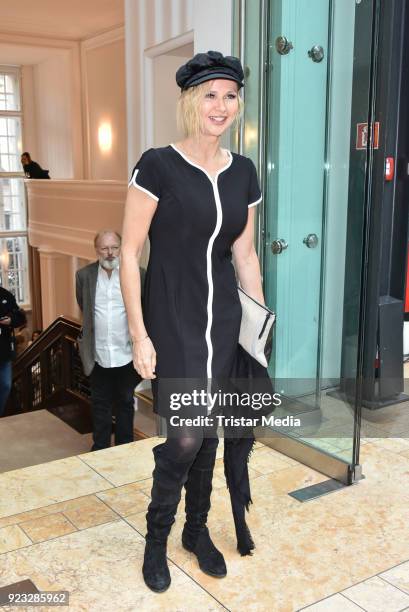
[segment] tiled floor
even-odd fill
[[[149,501],[153,464],[152,449],[160,440],[153,438],[127,445],[0,474],[0,587],[30,578],[40,590],[67,590],[71,593],[69,610],[95,610],[136,611],[246,610],[265,612],[292,612],[303,609],[314,611],[358,611],[395,612],[409,608],[409,445],[405,439],[367,440],[361,449],[366,479],[358,484],[303,504],[287,495],[290,491],[328,478],[259,443],[250,460],[253,503],[247,518],[257,545],[253,556],[241,557],[237,553],[229,501],[223,474],[223,444],[219,447],[209,525],[215,543],[225,554],[228,576],[222,580],[209,577],[199,570],[195,557],[180,546],[180,535],[183,524],[183,499],[169,541],[168,552],[172,582],[171,588],[160,596],[146,589],[141,575],[144,541],[146,508]]]

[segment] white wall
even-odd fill
[[[126,63],[128,141],[128,171],[130,171],[145,149],[154,145],[155,135],[155,127],[149,114],[153,99],[154,79],[153,58],[166,54],[171,50],[193,42],[194,53],[206,51],[210,49],[218,50],[225,54],[231,54],[232,40],[232,0],[209,0],[205,2],[199,0],[154,0],[125,0],[125,29]],[[169,100],[163,106],[169,107]]]
[[[33,157],[45,168],[50,169],[52,177],[65,178],[83,178],[83,154],[79,43],[69,41],[23,35],[9,35],[0,32],[0,63],[22,66],[23,122],[23,148],[30,151]]]
[[[22,95],[23,125],[23,142],[25,150],[28,150],[31,154],[33,159],[38,159],[36,108],[34,90],[34,70],[32,65],[24,65],[21,70]]]
[[[181,48],[185,51],[191,51],[188,55],[165,54],[157,56],[153,60],[153,68],[154,78],[153,89],[154,119],[153,124],[154,134],[153,147],[165,146],[180,139],[183,135],[179,133],[175,122],[177,100],[179,95],[179,89],[175,80],[175,74],[180,65],[187,61],[193,54],[193,45],[186,45]]]
[[[58,52],[45,61],[34,66],[34,100],[37,142],[37,160],[43,168],[49,169],[52,178],[74,178],[74,167],[73,150],[71,136],[72,125],[71,116],[71,83],[69,77],[71,68],[69,52]]]
[[[127,180],[127,147],[124,34],[124,29],[120,27],[81,42],[47,39],[28,36],[11,36],[0,33],[0,63],[22,65],[22,77],[24,133],[23,146],[42,167],[50,169],[51,178],[71,178],[110,179]],[[98,126],[103,119],[111,120],[112,127],[113,145],[109,154],[101,153],[98,143]]]
[[[105,179],[127,181],[127,137],[126,114],[125,67],[124,28],[118,28],[106,34],[88,39],[81,44],[81,58],[82,74],[85,153],[85,177],[92,180]],[[98,129],[104,123],[110,126],[112,134],[112,146],[108,151],[101,150],[98,139]]]
[[[194,0],[194,22],[193,24],[195,36],[195,53],[206,52],[209,50],[216,50],[226,55],[232,55],[232,40],[233,4],[232,0],[207,0],[204,2],[201,0]]]

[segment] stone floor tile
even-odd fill
[[[342,592],[345,596],[368,612],[378,612],[382,609],[382,612],[399,612],[409,606],[409,595],[403,592],[388,582],[377,576],[376,576],[365,581],[355,585],[347,589]]]
[[[349,600],[341,594],[336,594],[309,606],[302,608],[302,612],[362,612],[362,608],[358,606]]]
[[[409,561],[400,564],[380,574],[380,577],[387,581],[396,587],[409,594]]]
[[[145,540],[129,525],[121,520],[117,521],[80,531],[52,540],[33,545],[17,551],[0,555],[0,586],[6,585],[30,578],[39,590],[68,590],[70,594],[70,611],[78,612],[114,610],[118,612],[152,611],[167,610],[185,612],[189,610],[218,611],[224,609],[212,596],[173,563],[169,562],[172,584],[166,593],[158,594],[153,592],[145,586],[141,571]],[[46,612],[46,607],[41,607],[42,612]],[[52,612],[56,608],[48,608]]]
[[[59,537],[76,531],[75,526],[61,513],[58,513],[21,523],[20,526],[30,539],[35,543]]]
[[[24,547],[32,543],[25,533],[21,530],[19,526],[15,525],[11,525],[0,529],[0,554],[1,554],[20,548]]]
[[[37,465],[5,473],[0,475],[0,491],[7,491],[7,495],[0,496],[0,517],[5,517],[75,498],[99,491],[111,488],[112,484],[89,467],[79,457],[70,457],[45,464]]]

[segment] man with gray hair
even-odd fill
[[[127,317],[120,286],[119,271],[121,240],[120,234],[113,230],[102,230],[95,235],[94,246],[98,260],[78,270],[76,274],[76,298],[83,315],[82,332],[78,340],[79,350],[85,374],[90,377],[93,427],[93,445],[91,450],[99,450],[111,446],[112,410],[115,406],[115,445],[133,442],[134,397],[132,392],[141,379],[133,366],[131,339],[129,334]]]

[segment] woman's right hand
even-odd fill
[[[144,339],[133,341],[133,365],[138,374],[144,379],[155,379],[156,377],[155,371],[156,365],[156,351],[148,335]]]

